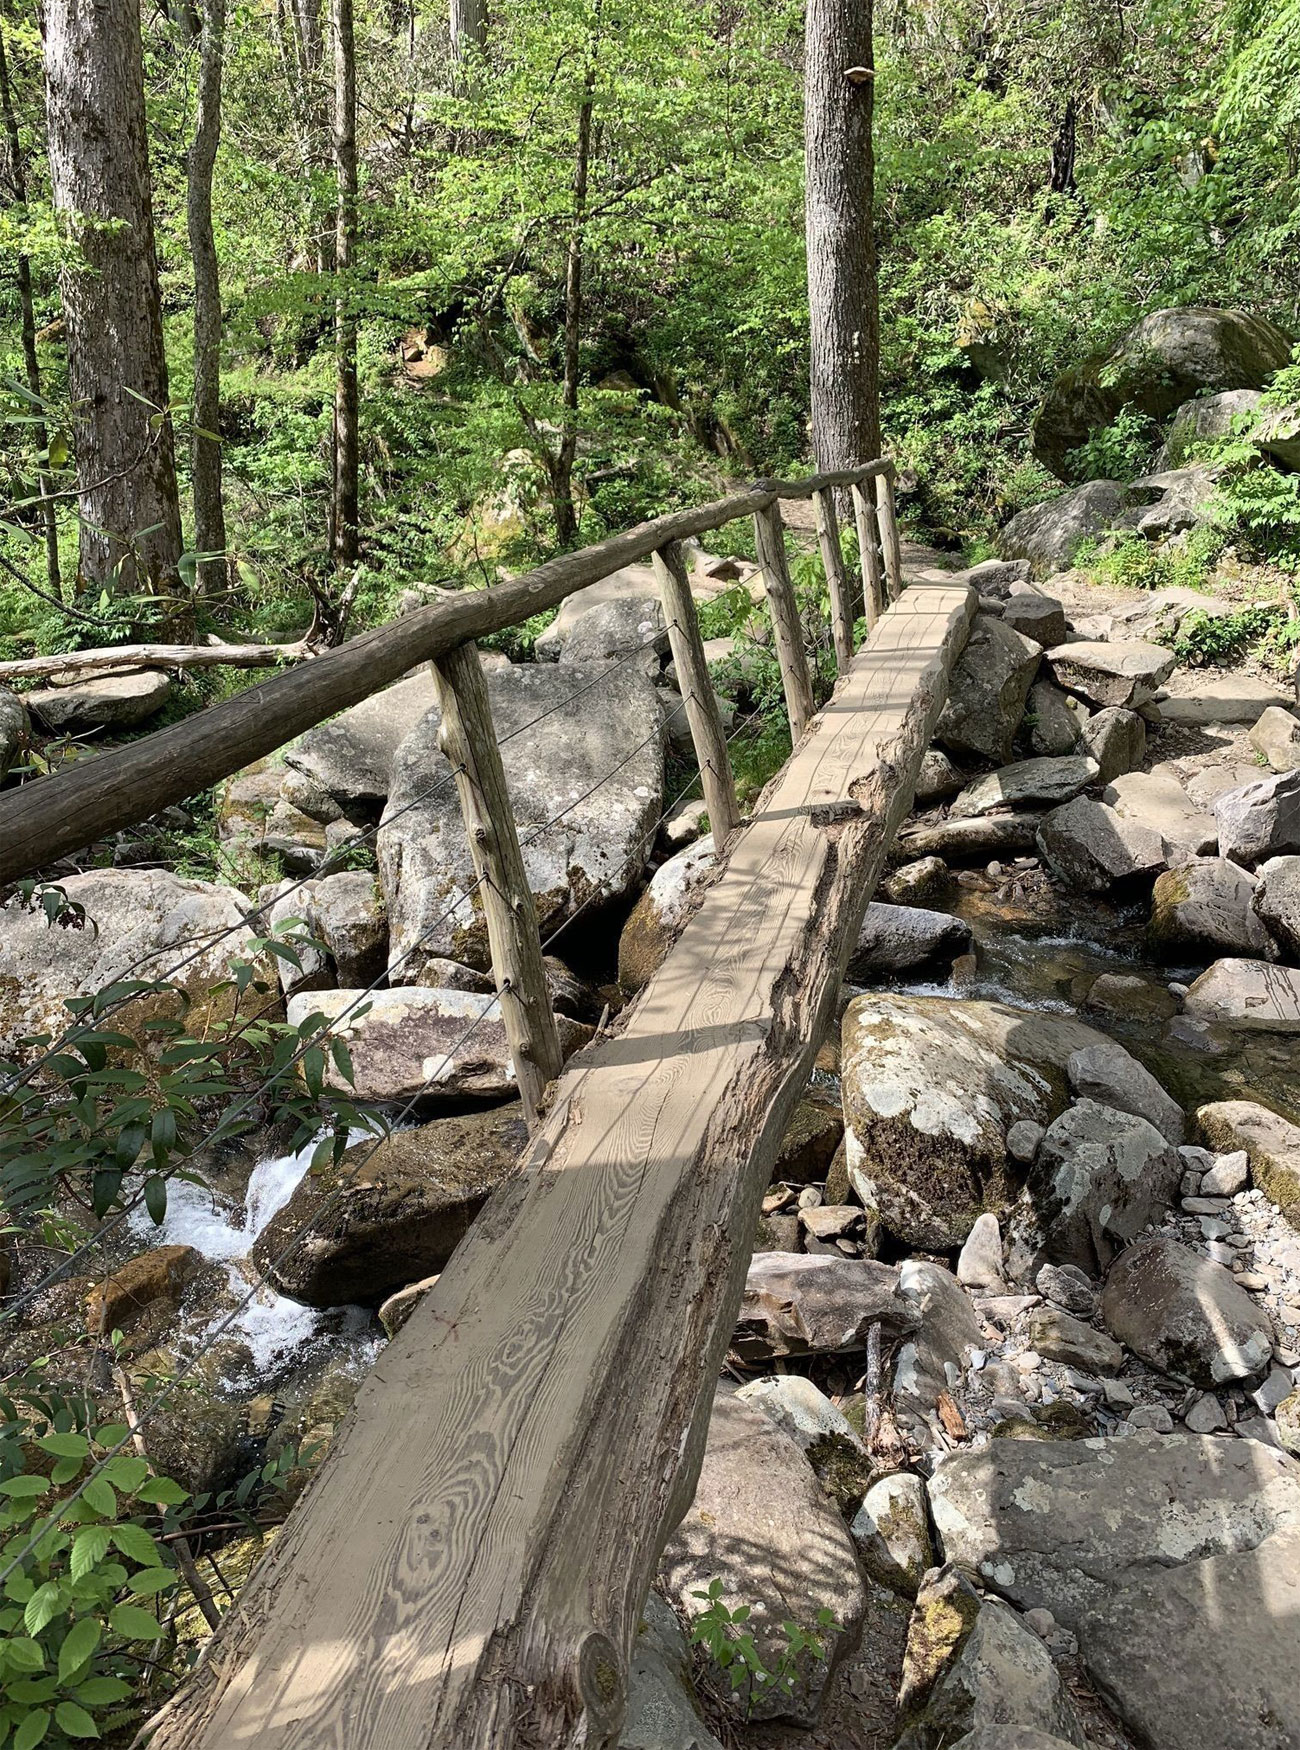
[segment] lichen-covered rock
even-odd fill
[[[286,775],[283,792],[287,800],[305,812],[325,820],[337,818],[340,811],[355,819],[376,820],[391,787],[395,754],[405,738],[437,704],[437,692],[430,673],[423,670],[374,695],[307,732],[285,751]]]
[[[569,663],[514,665],[486,672],[485,679],[539,926],[548,934],[578,910],[616,899],[639,884],[663,804],[664,760],[660,714],[653,686],[632,667]],[[464,827],[448,763],[439,746],[440,712],[427,711],[394,756],[392,786],[377,842],[381,879],[390,917],[390,962],[395,980],[415,982],[424,958],[445,957],[479,968],[488,964],[486,928]]]
[[[918,1321],[916,1309],[900,1292],[898,1269],[875,1261],[824,1254],[766,1252],[756,1255],[749,1265],[735,1345],[747,1358],[762,1360],[773,1355],[846,1352],[864,1348],[871,1325],[877,1322],[894,1337],[913,1329]]]
[[[781,1624],[790,1620],[811,1631],[821,1610],[828,1610],[842,1632],[829,1637],[824,1657],[802,1670],[792,1695],[760,1691],[737,1697],[753,1718],[786,1718],[812,1725],[833,1672],[858,1641],[868,1598],[850,1538],[798,1444],[759,1410],[722,1391],[716,1396],[694,1501],[668,1541],[659,1570],[659,1583],[686,1619],[698,1616],[706,1604],[698,1594],[720,1579],[722,1600],[732,1610],[743,1604],[752,1608],[747,1626],[764,1661],[772,1667],[787,1641]]]
[[[712,834],[703,836],[660,866],[633,908],[619,937],[619,986],[630,996],[642,988],[662,963],[693,906],[716,861]]]
[[[1101,1303],[1102,1316],[1109,1330],[1132,1350],[1157,1367],[1209,1390],[1257,1375],[1271,1359],[1275,1335],[1265,1314],[1222,1266],[1171,1239],[1160,1237],[1137,1242],[1120,1255],[1110,1270]]]
[[[701,1719],[691,1682],[691,1650],[673,1611],[653,1590],[647,1597],[629,1659],[626,1712],[619,1735],[618,1750],[722,1750],[722,1745]]]
[[[844,1415],[811,1380],[800,1374],[790,1373],[760,1378],[741,1388],[736,1394],[739,1399],[763,1411],[807,1452],[826,1439],[841,1440],[860,1451],[864,1451],[861,1441]]]
[[[1214,805],[1221,855],[1250,866],[1281,854],[1300,851],[1300,769],[1266,777],[1218,797]]]
[[[1300,856],[1286,856],[1267,860],[1260,866],[1251,901],[1254,911],[1287,960],[1300,964]]]
[[[1259,960],[1227,957],[1217,960],[1192,983],[1184,1000],[1186,1013],[1234,1031],[1300,1034],[1300,970]]]
[[[1251,744],[1265,759],[1270,768],[1276,773],[1288,772],[1300,765],[1300,721],[1293,712],[1279,705],[1270,705],[1261,714],[1250,729],[1248,738]]]
[[[1160,834],[1147,826],[1125,818],[1106,804],[1082,796],[1044,816],[1037,830],[1037,847],[1045,862],[1066,886],[1095,894],[1117,886],[1152,877],[1166,865],[1166,849]]]
[[[1128,489],[1117,481],[1095,480],[1018,513],[1001,530],[997,543],[999,552],[1007,557],[1028,560],[1038,572],[1051,575],[1068,567],[1081,547],[1109,529],[1133,501]]]
[[[883,1477],[868,1489],[849,1529],[868,1575],[879,1584],[905,1597],[915,1598],[925,1573],[934,1565],[924,1480],[913,1472],[899,1471]]]
[[[311,1306],[378,1305],[398,1290],[443,1269],[492,1190],[512,1172],[527,1141],[527,1129],[517,1103],[506,1107],[444,1118],[348,1149],[339,1164],[308,1174],[257,1238],[253,1255],[277,1290]]]
[[[772,1182],[806,1185],[825,1181],[843,1137],[843,1118],[838,1102],[832,1104],[814,1095],[798,1102],[783,1135],[771,1176]]]
[[[1255,956],[1271,961],[1278,952],[1253,903],[1256,883],[1249,873],[1224,857],[1202,861],[1189,862],[1160,874],[1153,886],[1149,938],[1158,957],[1174,961],[1202,960],[1219,955]]]
[[[89,676],[66,685],[48,687],[29,692],[23,697],[26,706],[49,731],[68,732],[111,727],[131,727],[157,714],[166,703],[174,687],[165,671],[150,670],[130,674]]]
[[[1283,1116],[1253,1101],[1230,1100],[1203,1104],[1196,1113],[1198,1131],[1208,1147],[1220,1154],[1246,1150],[1253,1184],[1269,1198],[1296,1227],[1300,1228],[1300,1128]]]
[[[1038,666],[1042,647],[993,617],[977,615],[969,640],[951,675],[948,697],[936,729],[936,739],[956,754],[973,754],[1002,764],[1007,761]]]
[[[927,806],[954,794],[961,789],[965,780],[941,748],[929,748],[923,755],[914,794],[916,806]]]
[[[864,1205],[877,1211],[888,1230],[911,1245],[935,1249],[961,1246],[980,1212],[1004,1212],[1015,1194],[1014,1165],[1007,1160],[1006,1131],[1020,1119],[1046,1124],[1064,1109],[1068,1099],[1065,1066],[1072,1050],[1102,1042],[1102,1036],[1072,1020],[990,1003],[876,994],[859,997],[846,1009],[842,1033],[842,1072],[848,1176]]]
[[[983,1340],[982,1328],[970,1297],[952,1273],[932,1260],[911,1258],[898,1267],[899,1294],[911,1310],[916,1328],[900,1345],[895,1360],[893,1392],[896,1409],[912,1417],[918,1444],[928,1444],[920,1424],[928,1425],[942,1395],[965,1370],[971,1353]]]
[[[1081,695],[1097,708],[1117,707],[1134,709],[1150,700],[1175,668],[1175,657],[1167,648],[1141,641],[1082,641],[1060,645],[1046,652],[1046,659],[1059,686]]]
[[[895,976],[935,962],[950,961],[969,950],[973,936],[969,925],[961,918],[916,906],[873,901],[868,905],[858,940],[845,973],[850,982],[865,983]]]
[[[1041,757],[1062,757],[1071,755],[1079,751],[1090,715],[1086,706],[1050,682],[1038,681],[1031,687],[1027,702],[1026,717],[1030,730],[1030,741],[1034,754]]]
[[[1065,612],[1060,602],[1031,588],[1012,592],[1007,599],[1002,616],[1004,623],[1045,647],[1056,645],[1065,640],[1068,630]]]
[[[928,856],[903,865],[887,878],[881,885],[889,900],[896,904],[920,904],[927,900],[940,897],[947,893],[951,879],[947,866],[940,857]]]
[[[975,817],[1001,808],[1052,807],[1070,801],[1100,777],[1099,765],[1090,755],[1072,755],[1029,759],[1005,766],[971,783],[955,798],[952,806],[953,814],[960,817]]]
[[[1026,1335],[1032,1350],[1048,1359],[1095,1374],[1112,1374],[1118,1371],[1124,1358],[1121,1347],[1101,1332],[1053,1305],[1032,1310],[1027,1316]]]

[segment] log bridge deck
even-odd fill
[[[663,1543],[693,1497],[715,1383],[739,1308],[750,1243],[778,1142],[834,1009],[844,969],[893,836],[910,805],[918,770],[976,607],[966,587],[915,584],[882,613],[747,823],[735,831],[703,896],[662,966],[612,1034],[580,1053],[561,1075],[517,1175],[495,1194],[438,1282],[381,1356],[322,1467],[213,1640],[195,1677],[155,1725],[152,1750],[427,1750],[615,1744],[623,1712],[629,1649]]]

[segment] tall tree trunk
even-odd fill
[[[460,63],[475,51],[482,52],[486,45],[487,19],[487,0],[450,0],[449,9],[450,42],[454,63]]]
[[[7,158],[7,180],[12,201],[24,216],[27,202],[26,169],[9,75],[2,27],[0,30],[0,108],[3,112]],[[26,385],[38,402],[41,397],[41,378],[36,339],[36,328],[30,259],[22,250],[15,256],[15,274],[19,297],[21,337]],[[53,487],[48,473],[42,468],[38,474],[38,489],[43,500],[42,513],[45,535],[47,584],[54,596],[62,595],[56,511],[50,496]],[[31,428],[41,451],[47,451],[48,432],[43,420]],[[0,20],[7,16],[7,7],[0,12]]]
[[[221,95],[225,24],[225,0],[206,0],[202,24],[197,115],[194,136],[188,159],[187,224],[195,275],[192,469],[196,551],[201,555],[211,554],[223,557],[198,560],[197,577],[201,591],[218,587],[225,571],[226,534],[222,490],[222,457],[219,439],[220,403],[221,311],[218,260],[212,222],[212,183],[221,125]]]
[[[806,18],[805,129],[806,183],[806,236],[809,292],[812,435],[817,463],[822,470],[840,469],[879,455],[879,332],[873,216],[873,93],[872,6],[869,0],[808,0]]]
[[[578,527],[573,495],[573,472],[578,440],[579,350],[583,304],[582,290],[584,238],[589,176],[595,72],[594,62],[588,69],[579,116],[573,188],[573,209],[566,261],[564,352],[561,410],[561,434],[551,478],[557,538],[563,548],[576,543]]]
[[[330,551],[339,570],[355,564],[358,554],[358,443],[357,322],[349,278],[353,264],[357,210],[356,85],[352,0],[332,0],[334,51],[334,153],[337,190],[335,265],[339,280],[335,305],[336,384],[333,429],[333,483]]]
[[[45,43],[49,160],[54,202],[79,252],[61,275],[71,395],[74,409],[81,523],[80,570],[83,587],[123,592],[170,591],[176,586],[181,534],[154,233],[145,119],[140,22],[136,0],[46,0]]]

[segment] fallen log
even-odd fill
[[[903,817],[976,602],[965,586],[915,585],[887,612],[759,805],[620,1032],[578,1055],[558,1082],[553,1109],[513,1180],[496,1192],[445,1271],[377,1362],[320,1471],[207,1649],[196,1674],[152,1729],[151,1750],[325,1750],[595,1750],[618,1742],[631,1642],[660,1551],[694,1493],[715,1383],[735,1323],[763,1193],[789,1113],[806,1079],[891,840]]]
[[[244,668],[267,667],[311,657],[316,652],[306,639],[287,644],[144,644],[97,648],[46,656],[0,661],[0,683],[22,679],[50,679],[66,674],[84,674],[149,669],[197,669],[224,666]]]

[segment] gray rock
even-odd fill
[[[842,1352],[864,1348],[871,1324],[878,1322],[895,1337],[916,1328],[918,1313],[901,1294],[898,1269],[869,1259],[852,1259],[831,1254],[786,1253],[771,1251],[755,1255],[748,1269],[735,1347],[748,1358],[762,1359],[774,1355]]]
[[[1300,962],[1300,855],[1267,859],[1259,868],[1257,882],[1252,894],[1251,903],[1254,911],[1287,958],[1294,962]]]
[[[1193,725],[1241,723],[1253,724],[1268,706],[1285,703],[1289,696],[1282,688],[1260,677],[1232,672],[1216,674],[1197,669],[1177,673],[1170,682],[1169,697],[1160,702],[1164,721],[1174,724]]]
[[[896,904],[918,904],[928,899],[941,896],[949,890],[950,876],[947,866],[940,857],[928,856],[906,864],[894,871],[882,884],[889,899]]]
[[[1007,760],[1041,656],[1040,646],[994,618],[978,615],[966,646],[953,671],[947,699],[936,729],[936,738],[948,749],[958,754],[972,754],[1001,763]]]
[[[1184,1418],[1187,1429],[1195,1434],[1208,1434],[1227,1428],[1226,1418],[1219,1400],[1211,1393],[1204,1393],[1191,1405]]]
[[[1202,810],[1168,769],[1159,769],[1149,772],[1135,771],[1123,774],[1112,780],[1103,793],[1103,800],[1121,816],[1156,832],[1181,859],[1194,855],[1213,854],[1217,847],[1217,824],[1213,817]]]
[[[1073,1052],[1067,1064],[1067,1072],[1071,1086],[1078,1096],[1126,1113],[1147,1118],[1173,1145],[1181,1144],[1184,1135],[1185,1120],[1182,1108],[1139,1061],[1114,1041]]]
[[[92,676],[68,685],[34,690],[24,695],[23,703],[49,731],[64,732],[107,727],[131,727],[159,713],[174,690],[169,676],[158,669],[123,675]]]
[[[694,1501],[668,1541],[659,1570],[659,1583],[683,1617],[693,1619],[705,1606],[695,1594],[720,1579],[727,1607],[751,1606],[748,1625],[760,1655],[771,1668],[787,1641],[780,1624],[789,1620],[812,1630],[820,1610],[827,1609],[844,1632],[831,1638],[826,1655],[803,1674],[792,1696],[759,1693],[748,1697],[751,1718],[787,1717],[811,1725],[836,1666],[857,1644],[866,1607],[866,1593],[849,1533],[798,1445],[759,1410],[721,1392],[716,1396]]]
[[[1118,707],[1133,709],[1151,700],[1175,667],[1175,656],[1165,647],[1140,641],[1076,642],[1062,644],[1046,652],[1046,659],[1059,686],[1079,694],[1097,708]]]
[[[1276,773],[1290,772],[1300,765],[1300,720],[1289,710],[1279,705],[1270,705],[1260,715],[1250,730],[1248,739],[1253,747],[1263,755],[1269,767]]]
[[[655,873],[629,915],[620,935],[618,961],[619,985],[629,996],[644,987],[667,955],[716,864],[713,836],[708,833],[663,863]]]
[[[1007,1132],[1006,1140],[1007,1152],[1017,1162],[1027,1165],[1034,1159],[1045,1133],[1044,1125],[1028,1120],[1021,1120],[1011,1125]]]
[[[845,976],[853,983],[868,983],[879,978],[894,976],[937,961],[950,961],[971,949],[972,935],[970,925],[958,917],[916,906],[871,902],[866,909],[863,925]]]
[[[404,1287],[443,1270],[492,1190],[512,1173],[529,1136],[518,1104],[494,1110],[444,1118],[348,1149],[340,1163],[308,1174],[254,1242],[253,1257],[279,1291],[316,1308],[355,1304],[376,1306]]]
[[[1160,1434],[1171,1434],[1174,1430],[1174,1423],[1171,1413],[1165,1405],[1160,1403],[1149,1403],[1137,1406],[1131,1410],[1126,1418],[1128,1426],[1135,1429],[1151,1431]]]
[[[914,793],[916,806],[926,806],[952,795],[961,789],[965,781],[946,753],[937,748],[929,748],[923,756]]]
[[[1043,817],[1035,839],[1041,855],[1064,885],[1086,892],[1102,892],[1120,884],[1154,876],[1165,865],[1166,853],[1161,834],[1138,822],[1126,818],[1107,805],[1082,796]]]
[[[1146,725],[1139,713],[1120,707],[1108,707],[1094,714],[1083,727],[1083,745],[1099,767],[1097,782],[1107,784],[1140,766],[1145,756],[1146,746]]]
[[[631,667],[568,663],[516,665],[484,675],[530,886],[542,932],[551,932],[581,905],[613,900],[639,883],[662,804],[664,770],[659,711],[653,687]],[[394,758],[392,787],[377,841],[380,874],[390,916],[390,964],[405,983],[418,979],[423,959],[442,957],[480,968],[488,964],[486,930],[457,797],[447,762],[438,745],[440,714],[435,708],[403,740]]]
[[[1257,1031],[1290,1034],[1300,1032],[1300,970],[1251,959],[1225,958],[1216,961],[1192,983],[1185,999],[1185,1011],[1190,1016],[1237,1031]]]
[[[1221,855],[1251,866],[1279,854],[1300,851],[1300,770],[1274,774],[1219,797],[1214,806]]]
[[[1085,728],[1089,720],[1088,708],[1049,682],[1039,681],[1032,686],[1028,697],[1026,716],[1033,719],[1030,725],[1030,741],[1034,754],[1044,757],[1063,757],[1076,753],[1083,743]]]
[[[1036,848],[1036,834],[1041,818],[1037,813],[948,819],[931,826],[911,828],[897,838],[894,854],[901,859],[916,859],[933,856],[958,865],[1032,853]]]
[[[1089,1275],[1100,1274],[1116,1254],[1174,1201],[1183,1169],[1176,1148],[1145,1119],[1084,1098],[1052,1122],[1028,1178],[1027,1193],[1013,1221],[1013,1277],[1035,1273],[1043,1262],[1072,1263]]]
[[[868,1576],[881,1585],[903,1597],[915,1597],[925,1572],[933,1566],[934,1555],[930,1536],[925,1484],[921,1476],[905,1471],[888,1475],[871,1485],[850,1525],[850,1532]]]
[[[365,988],[382,976],[387,960],[387,916],[376,880],[366,871],[345,871],[301,883],[289,891],[290,883],[280,885],[268,915],[276,925],[291,917],[301,918],[306,931],[320,943],[334,965],[334,977],[322,981],[355,989]],[[293,965],[279,962],[279,973],[287,993],[305,986]],[[299,951],[305,975],[320,956],[309,948]]]
[[[1164,443],[1155,460],[1158,468],[1179,467],[1202,445],[1248,429],[1261,400],[1260,391],[1253,389],[1233,389],[1187,401],[1177,408],[1167,430]]]
[[[1271,458],[1291,470],[1300,469],[1300,407],[1294,403],[1277,403],[1271,394],[1270,405],[1260,408],[1249,435],[1252,441]]]
[[[941,1394],[950,1389],[952,1379],[963,1373],[971,1350],[982,1343],[982,1329],[970,1297],[950,1271],[927,1259],[908,1259],[898,1268],[899,1293],[911,1310],[917,1329],[900,1347],[895,1360],[893,1394],[896,1408],[926,1419],[935,1408]]]
[[[1257,1375],[1271,1358],[1274,1336],[1269,1320],[1226,1269],[1171,1239],[1154,1237],[1131,1246],[1112,1266],[1100,1304],[1106,1325],[1116,1337],[1153,1365],[1206,1389]]]
[[[1050,1654],[1037,1635],[1011,1610],[995,1600],[981,1604],[975,1623],[934,1683],[920,1713],[911,1720],[898,1740],[895,1750],[947,1750],[954,1742],[969,1743],[969,1737],[958,1738],[958,1734],[1001,1727],[1027,1728],[1048,1734],[1047,1742],[1085,1746],[1088,1742],[1078,1715]]]
[[[1200,463],[1156,472],[1133,481],[1131,491],[1136,495],[1153,495],[1154,501],[1138,512],[1134,526],[1139,534],[1150,541],[1162,541],[1206,523],[1225,468],[1220,464]]]
[[[648,1595],[630,1655],[626,1711],[618,1740],[619,1750],[722,1750],[722,1745],[701,1720],[691,1685],[691,1650],[672,1609],[653,1591]]]
[[[1031,566],[1027,560],[1002,560],[994,558],[980,563],[965,573],[965,581],[977,589],[980,596],[1006,603],[1017,586],[1027,584],[1031,577]]]
[[[1019,1725],[980,1727],[952,1744],[952,1750],[1063,1750],[1069,1741],[1033,1728]]]
[[[1119,1345],[1102,1333],[1054,1306],[1044,1306],[1032,1311],[1027,1318],[1026,1333],[1032,1349],[1048,1359],[1095,1374],[1111,1374],[1118,1370],[1123,1360],[1123,1352]]]
[[[290,1024],[296,1026],[315,1012],[332,1022],[347,1013],[343,1024],[334,1028],[332,1036],[346,1040],[355,1080],[350,1085],[331,1061],[326,1070],[326,1087],[370,1101],[395,1101],[419,1097],[434,1102],[478,1098],[505,1099],[517,1091],[505,1029],[495,997],[457,989],[406,986],[374,991],[332,990],[294,995],[285,1008]],[[590,1036],[590,1030],[564,1016],[556,1017],[562,1051],[567,1056]],[[355,1009],[369,1004],[368,1013],[358,1016]]]
[[[1243,1149],[1247,1152],[1253,1185],[1281,1209],[1294,1226],[1300,1227],[1300,1127],[1256,1102],[1237,1100],[1208,1103],[1197,1110],[1197,1122],[1202,1135],[1219,1153]]]
[[[495,989],[490,975],[446,959],[437,958],[424,962],[419,982],[429,988],[462,990],[480,993],[490,993]]]
[[[1006,1292],[1007,1285],[1003,1271],[1001,1235],[997,1217],[989,1212],[978,1216],[960,1251],[956,1271],[958,1282],[976,1292],[998,1294]]]
[[[1056,805],[1070,801],[1099,778],[1099,765],[1094,759],[1085,755],[1068,755],[1061,757],[1035,758],[1008,765],[971,783],[953,801],[953,814],[960,817],[976,817],[997,809]]]
[[[658,659],[668,651],[668,639],[661,602],[655,594],[596,603],[582,611],[566,624],[557,619],[537,641],[535,647],[540,660],[557,660],[568,663],[584,663],[614,660],[644,652],[648,667],[658,668]]]
[[[1249,1181],[1249,1158],[1247,1152],[1243,1149],[1218,1155],[1215,1159],[1214,1164],[1202,1177],[1200,1191],[1203,1196],[1216,1197],[1230,1197],[1245,1189]]]
[[[1160,875],[1153,886],[1149,939],[1158,956],[1174,961],[1203,960],[1218,955],[1243,955],[1272,960],[1278,952],[1254,905],[1255,879],[1237,864],[1223,857],[1185,863]]]
[[[1063,1110],[1068,1098],[1065,1065],[1072,1050],[1102,1042],[1102,1036],[1072,1020],[992,1003],[873,993],[854,999],[843,1018],[841,1065],[848,1178],[865,1207],[876,1210],[890,1231],[910,1244],[934,1249],[961,1246],[979,1213],[1004,1211],[1014,1194],[1007,1161],[1007,1132],[1020,1119],[1045,1124]]]
[[[797,1442],[805,1452],[827,1438],[834,1438],[862,1451],[862,1442],[844,1415],[811,1380],[800,1374],[790,1373],[761,1378],[743,1387],[735,1394],[739,1399],[761,1410]]]
[[[1076,1266],[1047,1263],[1040,1268],[1034,1280],[1039,1293],[1049,1302],[1077,1315],[1088,1318],[1092,1317],[1096,1309],[1097,1291],[1085,1273]]]
[[[1044,648],[1065,641],[1068,630],[1065,612],[1060,602],[1050,597],[1026,590],[1013,592],[1008,598],[1002,613],[1003,623],[1032,639]]]
[[[375,820],[389,793],[397,749],[429,711],[437,708],[436,688],[428,672],[419,672],[372,696],[307,733],[285,750],[286,776],[284,795],[300,810],[323,819],[336,818],[340,809],[358,819]]]
[[[11,692],[0,690],[0,783],[6,778],[19,755],[26,746],[31,731],[26,708],[22,701]]]
[[[1164,420],[1198,392],[1261,388],[1290,358],[1291,341],[1267,319],[1241,311],[1185,306],[1147,313],[1106,352],[1098,353],[1058,375],[1035,418],[1033,433],[1034,454],[1061,479],[1071,478],[1069,456],[1095,432],[1112,423],[1123,408],[1130,407],[1156,420]]]
[[[1109,529],[1133,501],[1127,488],[1117,481],[1095,480],[1016,514],[1004,527],[997,538],[998,551],[1008,558],[1027,559],[1036,571],[1049,575],[1070,566],[1080,548]]]

